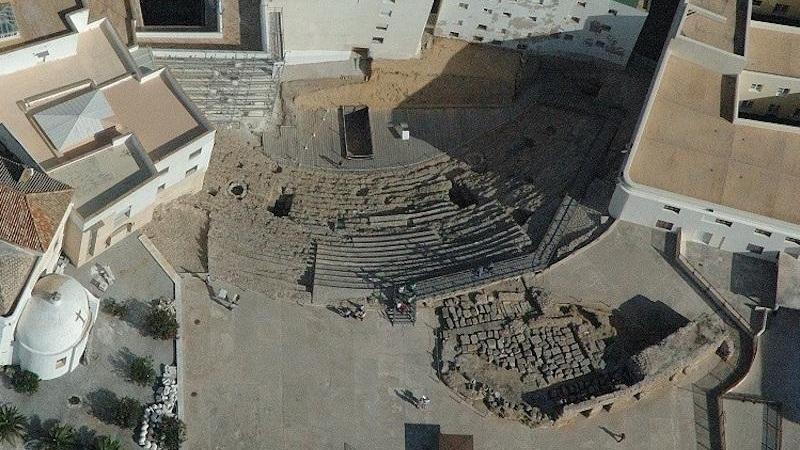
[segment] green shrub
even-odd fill
[[[128,308],[125,303],[119,302],[112,298],[107,299],[103,300],[102,305],[102,311],[117,318],[122,319],[126,317],[128,312]]]
[[[96,439],[93,445],[93,450],[122,450],[122,446],[120,442],[110,437],[106,436],[101,436]]]
[[[13,448],[15,448],[17,441],[25,437],[26,433],[27,423],[26,417],[19,413],[16,407],[8,405],[2,405],[0,408],[0,444],[4,443]]]
[[[14,374],[11,381],[13,389],[17,392],[31,395],[38,391],[40,379],[37,374],[23,369],[17,369]]]
[[[160,443],[159,448],[167,450],[179,450],[181,445],[186,439],[186,434],[185,425],[181,420],[174,416],[170,417],[164,417],[161,423],[156,426],[155,431],[156,440]]]
[[[128,397],[123,397],[115,404],[112,414],[112,422],[121,428],[126,429],[131,429],[135,427],[143,417],[143,406],[135,399]]]
[[[45,436],[38,439],[35,444],[35,448],[39,450],[73,450],[77,448],[78,442],[77,435],[72,426],[56,424],[49,429]]]
[[[130,364],[130,377],[133,382],[142,386],[154,383],[156,374],[153,365],[153,360],[149,357],[135,357]]]
[[[177,335],[179,326],[175,312],[166,299],[156,299],[151,302],[151,309],[146,318],[146,325],[148,330],[151,335],[159,339],[174,339]]]

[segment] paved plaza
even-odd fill
[[[231,311],[212,301],[202,280],[188,276],[184,280],[184,345],[194,350],[186,355],[186,418],[189,429],[189,448],[228,449],[255,448],[286,449],[341,449],[345,443],[356,449],[423,449],[407,430],[406,424],[438,424],[442,432],[474,434],[476,449],[536,449],[558,448],[581,449],[686,449],[695,447],[693,400],[690,388],[681,385],[661,390],[630,408],[603,412],[559,429],[533,429],[486,414],[462,403],[436,377],[432,365],[434,311],[422,308],[416,327],[392,327],[372,309],[364,322],[345,320],[321,305],[302,306],[282,299],[241,291],[240,307]],[[651,244],[650,230],[613,230],[573,263],[566,261],[543,279],[553,291],[616,307],[637,296],[661,302],[690,320],[710,311],[698,295],[678,275]],[[395,393],[404,389],[433,398],[429,410],[418,410]],[[627,436],[619,444],[600,427]]]

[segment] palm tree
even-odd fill
[[[122,447],[119,441],[107,436],[101,436],[95,441],[93,449],[96,450],[122,450]]]
[[[45,436],[38,440],[35,447],[40,450],[74,450],[77,445],[77,436],[72,426],[66,424],[62,425],[57,424],[50,429]]]
[[[24,438],[27,425],[27,420],[23,415],[19,413],[16,407],[9,405],[2,405],[0,408],[0,444],[5,443],[13,447],[18,439]]]

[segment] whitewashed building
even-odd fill
[[[441,0],[434,31],[437,36],[455,38],[477,43],[484,43],[511,48],[531,53],[556,55],[574,58],[593,57],[623,65],[628,62],[648,13],[639,3],[610,0],[526,0],[508,1],[486,0]]]
[[[4,158],[0,158],[0,365],[19,364],[21,368],[37,373],[41,379],[51,379],[72,371],[77,366],[84,351],[93,324],[97,317],[98,301],[74,279],[54,273],[62,248],[65,227],[73,207],[73,189],[41,172]]]
[[[275,36],[272,40],[267,39],[267,47],[281,47],[266,49],[285,61],[286,65],[299,64],[309,64],[348,60],[358,56],[387,59],[407,59],[418,56],[423,33],[433,5],[433,0],[404,0],[400,1],[380,0],[262,0],[263,13],[262,17],[263,37]]]
[[[800,42],[800,24],[763,13],[753,14],[751,2],[738,2],[731,0],[691,0],[680,5],[636,130],[627,161],[610,205],[610,213],[619,219],[668,230],[681,230],[686,238],[725,250],[772,258],[782,251],[800,254],[800,63],[797,54]]]
[[[186,96],[165,68],[143,75],[107,19],[88,22],[88,10],[82,9],[66,15],[73,32],[25,45],[0,54],[0,153],[14,158],[75,188],[74,207],[65,228],[63,250],[75,265],[81,265],[150,221],[156,205],[201,189],[214,144],[215,130],[202,114]]]

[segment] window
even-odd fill
[[[576,3],[580,6],[585,8],[586,6],[586,2],[584,1],[579,1]]]
[[[185,176],[187,177],[193,174],[198,171],[198,166],[194,166],[185,172]]]
[[[493,13],[493,10],[488,8],[485,8],[483,9],[484,13],[491,14]]]
[[[580,23],[580,18],[574,16],[570,18],[572,19],[571,20],[576,23]]]
[[[503,15],[508,18],[511,18],[512,16],[512,14],[508,12],[503,12]]]
[[[459,37],[459,33],[457,32],[450,32],[449,35],[450,37],[454,37],[455,38]]]
[[[659,228],[667,230],[671,230],[674,226],[674,224],[673,223],[661,220],[656,221],[656,227]]]
[[[618,12],[616,9],[610,9],[609,8],[608,13],[614,16],[617,16]]]
[[[129,205],[123,210],[119,214],[121,217],[130,218],[131,216],[132,207]]]
[[[778,88],[776,92],[776,96],[780,96],[782,97],[786,96],[790,93],[790,89],[788,88]]]
[[[376,26],[376,30],[383,31],[387,31],[388,29],[388,24],[382,24],[384,25],[380,25]]]
[[[665,205],[664,204],[663,209],[679,214],[681,210],[680,208],[669,205]]]
[[[780,105],[776,104],[770,104],[767,109],[767,114],[770,115],[775,115],[779,112],[780,108]]]
[[[161,192],[165,189],[166,185],[165,183],[160,185],[157,188],[157,192]]]
[[[800,239],[797,238],[787,237],[786,236],[785,240],[796,245],[800,245]]]
[[[481,36],[473,36],[473,40],[476,42],[483,42],[484,38]]]
[[[202,148],[192,152],[189,156],[189,160],[193,159],[197,157],[201,154],[202,150]]]
[[[65,357],[58,359],[55,364],[55,367],[56,369],[64,367],[66,364],[66,362],[67,358]]]
[[[392,10],[385,10],[380,13],[381,16],[385,18],[390,18],[392,15]]]
[[[536,20],[538,19],[534,16],[529,16],[529,19],[533,21],[534,22],[538,21]]]
[[[466,3],[459,3],[459,5],[458,6],[463,9],[468,9],[469,5]]]
[[[751,243],[747,245],[747,251],[757,254],[762,254],[764,250],[765,249],[761,246],[757,245]]]
[[[740,109],[747,110],[751,109],[753,105],[753,101],[751,100],[745,100],[741,102],[740,103]]]
[[[157,174],[157,176],[162,176],[168,173],[169,171],[169,167],[165,167],[164,169],[160,170]]]
[[[772,233],[768,231],[760,229],[756,229],[753,231],[757,234],[769,237],[773,234]]]
[[[504,28],[503,28],[500,30],[501,34],[507,34],[508,30]]]
[[[781,4],[776,4],[773,10],[773,14],[778,15],[783,15],[787,13],[789,8],[789,5]]]
[[[750,92],[761,92],[763,86],[762,84],[752,83],[750,87]]]
[[[378,44],[382,44],[384,42],[384,38],[383,37],[379,37],[373,36],[372,39],[372,43]]]
[[[715,223],[729,227],[731,227],[733,222],[722,219],[717,218],[715,221]]]
[[[487,30],[487,26],[483,24],[479,24],[477,27],[477,29],[482,30]]]

